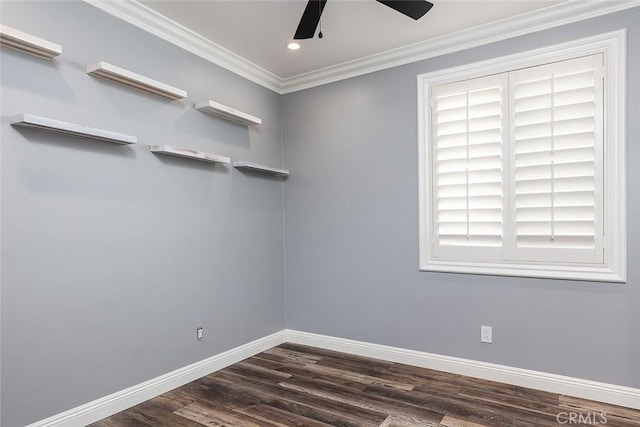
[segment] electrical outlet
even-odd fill
[[[492,343],[492,327],[490,326],[481,326],[481,342],[488,343]]]
[[[202,340],[203,338],[203,329],[202,327],[198,327],[196,331],[197,332],[197,336],[196,334],[198,340]]]

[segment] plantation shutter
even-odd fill
[[[515,235],[510,251],[517,260],[603,263],[602,238],[603,216],[602,101],[602,54],[594,55],[516,71],[509,73],[511,114],[511,227]]]
[[[434,231],[433,240],[434,254],[439,257],[480,260],[487,259],[501,259],[504,255],[504,248],[506,197],[503,188],[508,171],[503,164],[506,154],[505,137],[508,133],[505,125],[507,118],[506,98],[508,85],[506,74],[502,74],[434,87],[431,94],[432,104],[432,191]]]

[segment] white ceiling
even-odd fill
[[[301,40],[302,48],[298,51],[290,51],[285,46],[292,38],[307,2],[302,0],[143,0],[144,5],[277,76],[284,79],[420,42],[492,22],[506,19],[560,3],[565,0],[431,0],[435,6],[417,22],[373,0],[328,0],[322,16],[323,39]]]

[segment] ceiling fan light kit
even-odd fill
[[[295,33],[294,38],[296,40],[313,38],[316,32],[318,25],[321,21],[321,16],[327,1],[328,0],[308,0],[308,1]],[[412,19],[417,20],[423,16],[433,7],[432,3],[426,0],[375,0],[393,9]],[[319,39],[323,37],[321,28],[318,34]]]

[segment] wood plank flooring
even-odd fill
[[[596,426],[623,427],[640,426],[640,411],[478,379],[292,344],[284,344],[93,424],[92,427],[174,426],[178,427],[231,426],[261,427],[266,426],[350,426],[411,427],[420,426],[443,427],[489,427]]]

